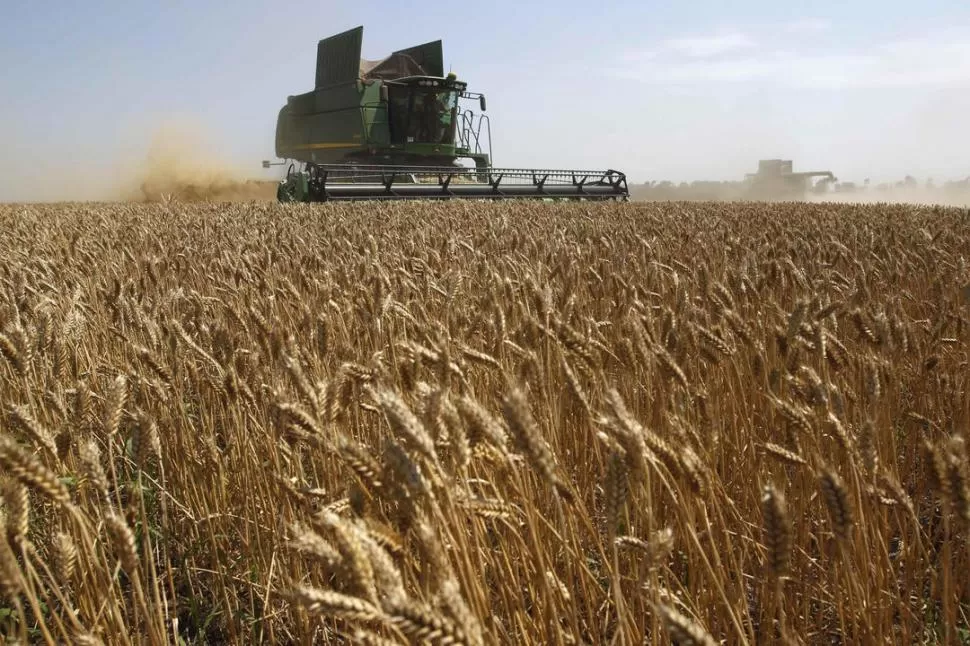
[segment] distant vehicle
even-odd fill
[[[812,188],[823,188],[837,180],[831,171],[819,171],[793,172],[793,160],[773,159],[759,160],[757,173],[745,175],[748,197],[756,199],[791,200],[803,199]],[[821,184],[812,183],[813,178],[821,178]]]

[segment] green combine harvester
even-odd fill
[[[398,51],[379,61],[361,60],[362,26],[318,42],[315,90],[289,98],[278,114],[275,148],[279,163],[264,161],[262,166],[285,165],[289,168],[276,193],[280,201],[314,202],[336,200],[449,199],[499,199],[522,198],[590,200],[627,200],[629,195],[625,174],[614,170],[599,171],[495,168],[491,163],[491,133],[484,95],[467,91],[467,84],[451,73],[445,75],[441,40]]]

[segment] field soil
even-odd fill
[[[170,197],[160,203],[0,205],[0,509],[0,635],[25,643],[71,643],[796,644],[956,643],[967,638],[970,591],[970,497],[966,435],[970,425],[970,217],[964,210],[896,205],[713,203],[280,205],[270,201],[190,204]]]

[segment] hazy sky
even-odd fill
[[[326,0],[271,2],[106,1],[29,3],[4,0],[0,27],[0,200],[98,196],[113,176],[138,164],[159,132],[170,133],[172,124],[191,131],[192,154],[226,160],[258,177],[260,160],[272,156],[276,113],[287,95],[312,90],[317,40],[364,24],[364,57],[377,59],[397,49],[442,37],[446,63],[473,89],[487,94],[497,166],[610,167],[626,171],[631,180],[739,179],[763,157],[791,157],[797,169],[831,169],[841,180],[897,179],[908,173],[941,181],[970,176],[970,1],[872,1],[626,2],[373,2],[333,3]],[[51,185],[64,187],[57,195],[44,188]]]

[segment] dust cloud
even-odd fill
[[[275,182],[253,178],[253,161],[248,159],[245,165],[232,162],[217,152],[196,129],[184,124],[167,124],[158,128],[152,137],[143,159],[136,164],[118,187],[115,199],[138,202],[175,201],[187,202],[204,201],[238,201],[275,199]]]
[[[777,191],[758,189],[748,181],[711,181],[630,183],[631,199],[635,201],[788,201],[792,200],[816,203],[834,202],[843,203],[897,203],[965,207],[970,207],[970,178],[936,184],[931,181],[919,182],[909,175],[901,180],[870,185],[858,185],[852,182],[839,182],[808,184],[803,191]]]
[[[165,118],[122,132],[96,139],[93,143],[67,150],[68,154],[60,157],[40,157],[35,147],[21,141],[13,133],[4,150],[0,151],[0,202],[87,202],[230,201],[275,200],[277,181],[259,167],[259,159],[234,160],[226,147],[212,142],[212,137],[191,118]]]
[[[226,147],[213,143],[206,130],[187,119],[169,119],[139,131],[152,133],[146,139],[131,137],[128,151],[106,151],[90,157],[102,163],[73,164],[67,169],[54,167],[49,159],[39,165],[13,167],[4,173],[7,184],[14,188],[11,195],[0,195],[0,200],[28,201],[225,202],[256,201],[275,201],[277,182],[261,173],[255,159],[233,160]],[[639,182],[630,176],[631,199],[635,201],[706,201],[797,200],[810,202],[885,203],[908,203],[970,207],[970,178],[937,183],[908,176],[896,181],[870,184],[839,181],[807,186],[800,194],[768,195],[754,191],[750,183],[742,179],[755,164],[747,164],[748,168],[737,168],[737,181]]]

